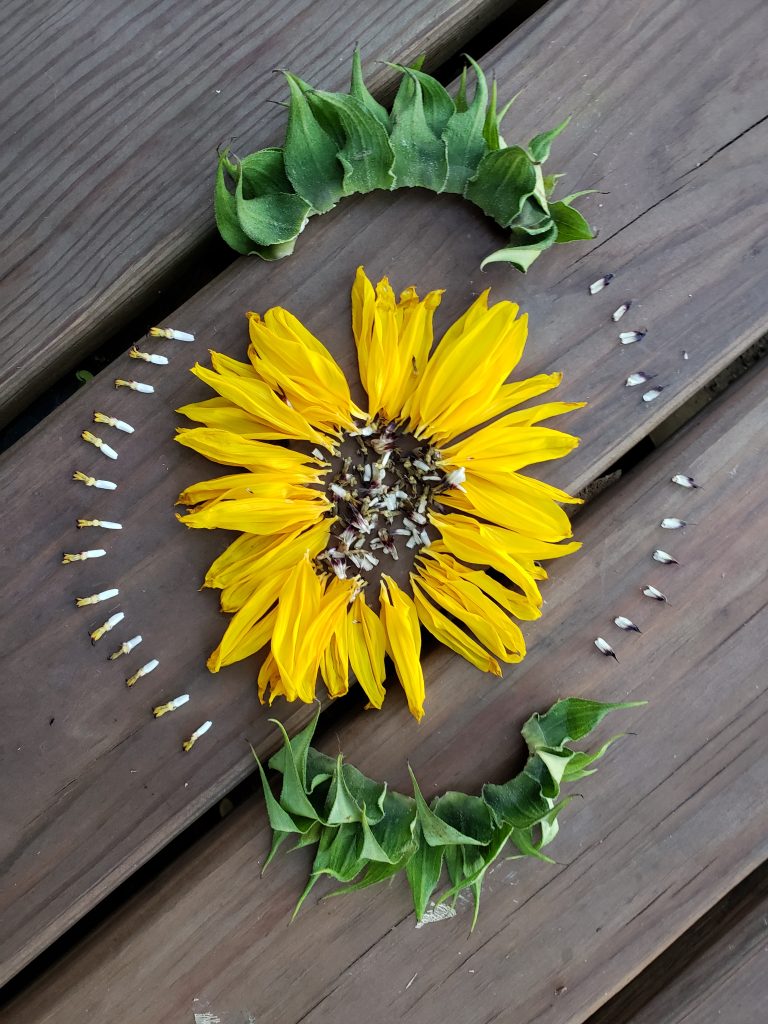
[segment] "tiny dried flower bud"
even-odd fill
[[[84,430],[81,434],[81,438],[97,448],[107,457],[114,460],[118,459],[118,453],[108,445],[100,438],[91,433],[90,431]]]
[[[153,659],[140,668],[134,675],[126,679],[126,685],[129,687],[133,686],[140,678],[147,675],[153,671],[158,667],[159,663],[158,659]]]
[[[679,564],[675,558],[668,553],[660,549],[656,549],[653,553],[653,559],[663,564]]]
[[[642,394],[642,398],[643,402],[648,403],[652,402],[660,396],[664,389],[662,386],[658,386]]]
[[[625,302],[614,311],[611,317],[612,321],[616,322],[620,321],[627,311],[628,311],[632,304],[631,299]]]
[[[182,746],[184,751],[188,752],[199,738],[207,732],[211,728],[213,723],[210,720],[205,722],[192,734],[188,740],[183,741]]]
[[[125,619],[124,612],[119,612],[114,614],[104,623],[99,627],[90,633],[91,642],[94,644],[104,636],[108,632]]]
[[[112,588],[97,594],[82,598],[75,598],[76,607],[82,607],[96,604],[114,597],[118,596],[119,592],[119,588]]]
[[[623,630],[641,633],[641,631],[637,625],[628,618],[624,616],[618,616],[613,620],[616,626]]]
[[[662,520],[660,524],[661,528],[666,529],[679,529],[685,527],[687,522],[675,517],[669,517]]]
[[[149,332],[150,336],[164,338],[168,340],[174,340],[188,342],[193,342],[196,337],[192,334],[172,329],[152,327]]]
[[[699,486],[692,477],[684,474],[677,474],[671,478],[672,482],[686,488],[698,488]]]
[[[167,365],[169,362],[168,358],[162,355],[157,355],[139,350],[137,346],[134,345],[129,352],[129,356],[132,358],[142,360],[148,363],[159,365]]]
[[[592,283],[589,287],[589,293],[593,295],[598,293],[604,289],[611,281],[615,276],[610,272]]]
[[[121,530],[123,526],[119,523],[95,519],[77,519],[77,526],[79,529],[89,527],[98,527],[111,530]]]
[[[131,425],[124,421],[97,411],[94,411],[93,418],[95,423],[102,423],[129,434],[134,432],[134,429]]]
[[[105,480],[100,480],[76,470],[73,474],[73,480],[84,483],[87,486],[107,490],[117,490],[117,484],[113,482]]]
[[[618,661],[616,654],[610,644],[601,637],[596,637],[594,643],[599,652],[607,657],[611,657],[615,660]]]
[[[632,387],[645,383],[656,377],[656,374],[650,374],[643,371],[638,371],[629,375],[625,381],[625,386]]]
[[[622,345],[629,345],[641,341],[646,336],[647,332],[646,330],[640,330],[638,331],[633,331],[623,332],[619,334],[619,340]]]
[[[123,655],[128,653],[141,643],[143,638],[140,634],[121,644],[121,645],[116,651],[109,655],[109,660],[116,660]]]
[[[668,603],[667,597],[660,591],[652,585],[646,585],[642,591],[643,595],[657,601]]]
[[[62,564],[68,564],[76,562],[83,561],[93,558],[98,558],[106,555],[106,550],[102,549],[92,549],[83,552],[71,554],[64,554],[62,560]]]
[[[173,711],[187,703],[190,699],[190,694],[183,694],[162,705],[153,708],[153,714],[155,718],[161,717],[165,714]]]
[[[149,385],[132,380],[128,380],[117,378],[114,383],[115,388],[125,387],[140,393],[149,394],[154,393],[154,386]]]

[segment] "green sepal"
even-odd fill
[[[509,262],[525,273],[541,254],[556,242],[557,230],[553,223],[548,231],[537,236],[535,243],[521,244],[505,247],[492,253],[481,262],[481,269],[485,269],[488,264],[499,262]]]
[[[563,777],[563,782],[575,782],[595,773],[598,769],[590,769],[589,766],[602,758],[610,747],[619,739],[623,738],[627,734],[621,733],[610,738],[594,753],[582,751],[573,751]]]
[[[226,181],[226,174],[238,175],[237,168],[227,159],[226,151],[219,155],[214,192],[214,210],[217,227],[223,239],[229,246],[242,255],[247,255],[253,252],[254,244],[241,227],[238,216],[237,205],[234,193],[229,190]]]
[[[243,194],[243,179],[241,175],[236,186],[235,197],[238,221],[243,231],[256,245],[267,246],[284,243],[296,238],[303,226],[310,208],[308,204],[296,194],[268,194],[252,199],[244,199]]]
[[[256,761],[262,784],[270,827],[276,832],[287,834],[301,832],[293,818],[280,804],[274,796],[262,764],[253,747],[251,746],[252,755]]]
[[[371,834],[390,862],[402,860],[413,845],[417,818],[416,802],[410,797],[387,789],[384,797],[382,818],[372,824],[368,815],[366,824],[370,824]]]
[[[543,793],[539,779],[529,769],[532,759],[530,759],[522,773],[503,784],[485,784],[482,790],[482,798],[492,812],[497,827],[509,825],[519,828],[529,827],[541,819],[551,809],[547,798]]]
[[[352,96],[318,91],[306,93],[310,108],[320,126],[333,140],[337,148],[336,155],[344,170],[343,181],[343,194],[367,193],[378,189],[389,190],[394,186],[395,178],[391,171],[394,160],[394,155],[386,129],[366,107]]]
[[[342,771],[342,755],[340,754],[337,759],[334,772],[326,802],[325,825],[330,826],[337,826],[352,823],[359,823],[362,818],[362,808],[350,792]]]
[[[285,170],[283,149],[272,147],[258,151],[243,158],[237,165],[243,180],[243,196],[247,199],[267,195],[294,192]]]
[[[571,114],[564,121],[555,128],[537,135],[529,142],[528,149],[533,160],[538,163],[542,163],[548,159],[552,142],[563,132],[570,122]]]
[[[411,891],[417,920],[421,921],[430,898],[439,884],[442,868],[444,849],[427,842],[419,823],[416,827],[416,850],[406,865],[406,874]]]
[[[293,75],[285,72],[291,96],[284,149],[285,169],[293,188],[314,210],[324,213],[333,208],[343,194],[343,168],[336,155],[336,146],[333,140],[318,124],[311,110],[306,95]]]
[[[390,127],[390,118],[386,108],[375,100],[365,84],[362,72],[360,48],[356,47],[353,53],[350,89],[350,94],[363,105],[374,118],[388,131]]]
[[[522,735],[530,750],[534,752],[543,747],[550,748],[561,748],[565,743],[580,740],[595,728],[611,711],[642,706],[647,702],[637,701],[613,703],[604,703],[576,698],[567,698],[557,702],[544,714],[533,714],[522,727]]]
[[[510,840],[517,848],[521,855],[532,857],[547,863],[552,864],[556,863],[553,859],[542,853],[540,849],[541,844],[534,841],[532,837],[530,829],[512,829],[510,836]]]
[[[270,719],[282,732],[284,740],[284,756],[282,764],[283,781],[281,790],[280,803],[283,809],[293,815],[297,815],[312,820],[317,820],[319,815],[306,794],[304,777],[306,761],[306,755],[304,755],[304,764],[301,763],[301,748],[299,744],[299,760],[297,764],[297,753],[293,748],[290,740],[282,724],[276,719]],[[274,767],[272,763],[274,758],[270,760],[270,766]]]
[[[535,168],[528,154],[521,147],[513,146],[505,149],[487,153],[480,162],[477,172],[467,185],[464,194],[467,199],[474,203],[503,227],[508,227],[520,212],[525,199],[533,194],[537,182]]]
[[[454,844],[459,845],[467,843],[471,845],[482,845],[482,841],[459,831],[440,817],[429,807],[424,799],[412,770],[409,765],[409,771],[412,781],[420,827],[425,841],[428,845],[436,847]]]
[[[493,824],[489,808],[481,798],[449,790],[434,802],[433,809],[435,815],[455,830],[457,834],[471,837],[478,844],[484,845],[490,841],[493,830]]]
[[[412,90],[408,102],[404,99],[398,104],[402,89],[398,91],[392,113],[393,127],[390,136],[390,144],[395,155],[392,169],[395,179],[395,187],[423,187],[439,193],[444,189],[448,172],[446,145],[441,136],[445,124],[437,134],[432,125],[439,123],[438,106],[434,101],[434,93],[429,94],[429,104],[425,106],[425,98],[419,73],[409,69],[404,69],[404,79],[411,84]]]
[[[349,791],[359,806],[365,805],[367,809],[367,817],[369,824],[374,824],[380,821],[385,813],[386,800],[388,793],[387,784],[374,781],[365,776],[353,765],[345,763],[342,770],[346,785]]]
[[[350,884],[336,888],[322,898],[325,899],[361,890],[389,879],[402,871],[406,870],[407,863],[415,852],[416,847],[413,843],[407,854],[402,860],[391,863],[371,861],[361,879]]]
[[[553,806],[552,810],[543,818],[539,824],[540,832],[540,840],[539,847],[541,848],[549,844],[557,835],[559,831],[559,826],[558,817],[562,810],[570,804],[574,798],[573,796],[568,796]]]
[[[484,74],[478,64],[471,57],[467,57],[475,71],[476,81],[474,96],[471,105],[467,106],[465,94],[466,82],[466,67],[463,71],[462,83],[465,90],[459,94],[465,99],[461,108],[457,99],[455,112],[450,116],[442,135],[446,148],[448,171],[444,191],[459,194],[463,194],[468,182],[476,173],[480,162],[488,150],[483,134],[483,126],[488,97],[487,83]]]
[[[465,64],[461,70],[458,88],[456,97],[454,101],[456,112],[461,113],[465,112],[468,108],[467,95],[467,67]]]
[[[279,750],[269,759],[268,766],[273,770],[285,775],[287,770],[289,757],[292,757],[296,766],[303,786],[307,783],[307,766],[311,741],[314,735],[320,715],[320,704],[305,727],[296,734]],[[319,757],[330,761],[330,770],[328,777],[332,774],[335,763],[334,759],[313,750],[313,753]],[[278,721],[278,725],[285,738],[285,731]]]
[[[551,216],[558,229],[557,244],[563,244],[573,241],[594,239],[594,233],[583,215],[564,201],[551,203],[550,210]]]

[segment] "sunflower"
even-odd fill
[[[521,472],[525,467],[565,456],[579,443],[575,436],[539,425],[543,421],[581,407],[584,403],[551,402],[518,408],[561,383],[559,372],[508,383],[524,351],[528,320],[511,301],[489,304],[486,290],[433,346],[433,317],[443,293],[435,290],[420,299],[412,286],[396,297],[386,277],[374,286],[359,267],[352,290],[352,324],[367,410],[355,405],[345,375],[323,344],[283,307],[249,315],[248,363],[212,352],[210,370],[196,364],[192,372],[218,396],[177,410],[202,426],[178,430],[178,442],[235,472],[190,486],[178,498],[189,510],[178,518],[189,527],[233,530],[241,533],[209,568],[204,586],[221,589],[221,610],[234,615],[207,665],[212,672],[269,647],[258,674],[259,699],[313,702],[319,673],[331,698],[346,694],[354,677],[374,708],[383,705],[388,655],[415,718],[423,716],[425,689],[421,663],[421,627],[483,671],[501,675],[500,662],[517,663],[525,656],[525,642],[517,621],[541,616],[542,561],[578,550],[563,506],[579,499]]]

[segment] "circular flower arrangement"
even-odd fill
[[[579,443],[576,437],[539,424],[584,404],[555,402],[519,407],[558,386],[562,375],[553,373],[507,383],[523,353],[528,322],[513,302],[489,304],[486,290],[433,346],[433,316],[443,294],[437,290],[420,299],[412,286],[396,298],[386,277],[374,286],[359,267],[352,290],[352,322],[367,410],[355,405],[345,375],[323,344],[284,308],[249,314],[248,363],[212,352],[212,370],[196,365],[192,372],[219,396],[178,410],[203,426],[178,431],[177,441],[216,462],[245,470],[187,487],[178,500],[192,509],[178,518],[189,527],[242,531],[206,573],[205,586],[220,588],[222,610],[235,614],[207,666],[215,672],[270,645],[258,675],[259,698],[313,701],[319,672],[332,698],[347,693],[352,672],[374,708],[385,698],[385,656],[390,657],[414,717],[422,718],[425,698],[420,625],[480,669],[500,676],[499,662],[519,662],[525,655],[525,641],[516,620],[533,620],[541,615],[542,560],[564,556],[578,549],[562,504],[579,501],[559,489],[523,474],[524,467],[565,456]]]

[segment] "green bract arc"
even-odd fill
[[[382,882],[405,871],[417,919],[421,920],[446,866],[450,885],[438,902],[455,901],[461,891],[469,888],[474,900],[473,929],[477,919],[482,884],[488,869],[508,850],[505,859],[531,857],[553,863],[541,850],[557,836],[559,815],[573,797],[561,797],[561,787],[595,773],[594,765],[623,734],[611,737],[592,753],[575,749],[570,744],[585,738],[611,711],[643,706],[644,702],[603,703],[573,698],[558,701],[544,714],[533,714],[521,729],[530,754],[522,772],[504,784],[485,784],[479,797],[450,791],[426,803],[412,770],[413,796],[401,794],[366,776],[350,764],[317,751],[311,744],[320,710],[305,729],[290,739],[280,723],[273,719],[283,735],[284,747],[270,759],[269,766],[282,776],[280,795],[276,798],[256,753],[273,840],[263,871],[287,838],[295,839],[294,849],[317,844],[317,850],[307,885],[296,906],[294,917],[318,879],[325,874],[342,885],[328,895],[352,892]]]
[[[474,72],[475,86],[471,102],[467,94],[467,67],[462,72],[456,97],[452,97],[441,83],[421,70],[419,62],[411,66],[391,65],[403,74],[390,111],[372,97],[363,78],[359,51],[354,51],[349,93],[320,91],[290,72],[285,72],[290,92],[286,133],[283,147],[262,149],[238,160],[227,147],[219,155],[214,201],[217,225],[224,240],[239,253],[274,260],[290,255],[310,217],[330,211],[344,196],[412,187],[462,195],[510,233],[510,244],[488,255],[480,266],[503,261],[524,272],[552,245],[594,238],[590,225],[572,205],[577,198],[595,190],[584,190],[553,200],[559,176],[542,171],[553,141],[567,126],[570,117],[554,128],[536,135],[526,146],[507,145],[499,128],[512,102],[498,110],[495,79],[489,89],[484,72],[472,58],[466,57]]]

